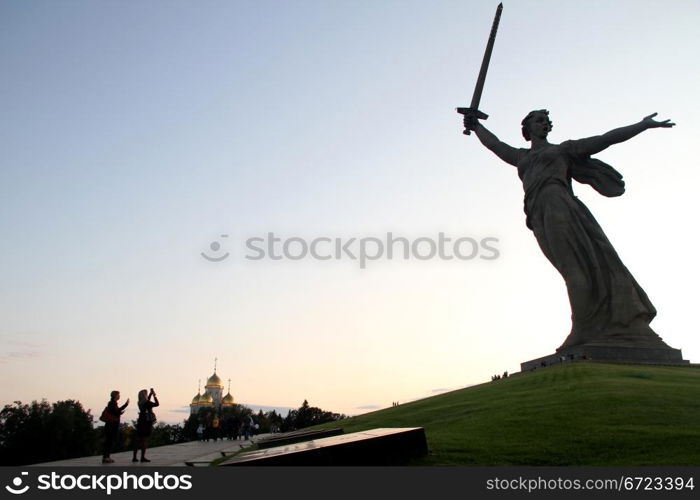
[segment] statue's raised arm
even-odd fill
[[[587,138],[577,141],[579,150],[582,154],[591,155],[598,153],[603,150],[612,145],[626,141],[646,130],[652,128],[669,128],[675,126],[669,119],[661,121],[653,120],[657,113],[653,113],[645,117],[640,121],[634,124],[617,128],[601,135]]]
[[[511,146],[499,140],[498,137],[481,124],[475,115],[468,114],[464,116],[464,124],[465,130],[474,131],[482,144],[490,150],[506,163],[516,166],[518,158],[518,149]]]

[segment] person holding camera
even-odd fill
[[[146,389],[139,391],[138,396],[138,402],[139,414],[136,427],[136,438],[134,441],[134,445],[132,462],[138,462],[137,455],[137,451],[141,449],[141,455],[140,462],[151,462],[145,456],[148,440],[151,435],[156,419],[153,408],[159,406],[159,402],[157,397],[153,388],[151,388],[149,393]]]

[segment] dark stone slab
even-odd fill
[[[401,465],[414,458],[427,454],[427,444],[424,429],[420,428],[381,428],[298,443],[239,454],[219,465],[224,466],[349,466],[388,465]]]
[[[636,347],[619,346],[599,344],[585,344],[558,349],[555,353],[535,359],[521,363],[521,372],[529,371],[539,368],[572,361],[590,360],[595,361],[630,363],[672,365],[689,365],[689,360],[683,360],[681,350],[672,348]]]
[[[311,430],[301,430],[284,433],[268,438],[261,440],[257,442],[258,447],[262,449],[279,446],[286,445],[317,439],[335,436],[342,434],[344,430],[341,428],[335,428],[331,429]]]

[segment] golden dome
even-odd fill
[[[205,392],[199,399],[199,405],[209,405],[213,404],[213,399],[211,395],[207,392]]]
[[[233,397],[229,392],[222,400],[222,405],[225,406],[231,406],[235,404],[235,402]]]
[[[218,387],[222,389],[224,387],[222,383],[220,378],[218,377],[216,373],[214,373],[207,381],[205,387]]]
[[[200,401],[201,396],[199,393],[193,397],[191,404],[192,406],[197,405],[198,405]]]

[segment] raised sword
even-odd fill
[[[472,98],[469,108],[460,107],[456,108],[458,113],[466,116],[471,115],[478,119],[487,119],[489,116],[478,109],[492,52],[498,27],[500,20],[503,5],[501,2],[497,8],[481,66]],[[471,131],[467,128],[462,132],[466,135],[470,135]]]

